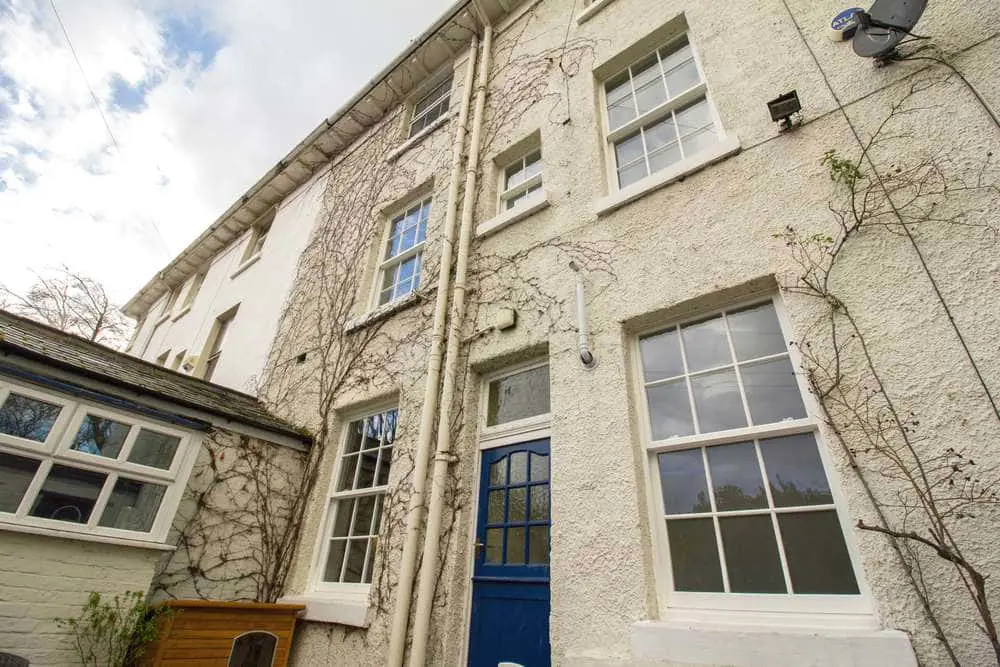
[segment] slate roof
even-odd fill
[[[176,404],[226,418],[300,440],[308,444],[310,439],[289,423],[271,414],[260,400],[253,396],[170,370],[0,309],[0,348],[40,362]]]

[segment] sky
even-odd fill
[[[324,118],[328,117],[452,4],[451,0],[0,0],[0,284],[22,292],[40,275],[64,264],[101,282],[115,301],[123,303],[199,234]],[[81,63],[82,74],[56,19],[52,1]]]

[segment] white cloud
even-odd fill
[[[254,0],[56,0],[60,15],[121,150],[115,150],[47,0],[0,0],[0,282],[21,290],[31,282],[32,272],[65,263],[102,281],[116,299],[125,300],[210,223],[323,118],[333,112],[451,3],[446,0],[347,2],[343,0]]]

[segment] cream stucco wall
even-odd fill
[[[534,132],[540,133],[549,208],[474,243],[468,335],[488,327],[500,306],[518,309],[518,326],[469,340],[461,365],[450,511],[431,632],[431,664],[459,664],[465,652],[477,447],[478,378],[526,357],[548,358],[552,387],[552,659],[556,665],[694,664],[913,664],[910,642],[922,664],[947,664],[946,656],[886,540],[853,528],[847,538],[857,551],[872,625],[866,630],[778,632],[780,623],[754,615],[733,626],[657,626],[670,610],[670,598],[657,561],[634,373],[632,346],[637,332],[753,297],[769,296],[800,274],[782,240],[774,238],[789,224],[807,232],[835,233],[829,205],[841,197],[819,158],[828,150],[857,151],[845,113],[862,137],[870,133],[913,82],[945,74],[922,60],[879,69],[826,37],[826,24],[843,7],[832,0],[756,0],[738,5],[670,0],[615,0],[585,23],[575,21],[579,2],[543,0],[501,30],[496,39],[475,223],[495,216],[496,156]],[[970,447],[984,467],[1000,464],[994,448],[1000,429],[913,247],[900,235],[874,229],[855,240],[834,281],[871,340],[870,352],[894,401],[919,415],[928,452]],[[595,212],[609,189],[594,70],[683,13],[722,126],[741,146],[740,153],[599,217]],[[990,388],[1000,393],[995,297],[1000,266],[994,236],[982,228],[928,225],[915,229],[918,246]],[[383,350],[384,372],[340,390],[330,428],[336,432],[365,405],[395,398],[400,406],[400,432],[389,486],[405,505],[422,397],[431,305],[419,301],[388,319],[385,340],[406,342]],[[1000,134],[963,84],[951,77],[913,98],[921,110],[900,120],[899,131],[912,134],[896,155],[877,154],[878,160],[911,164],[930,152],[951,151],[957,175],[970,173],[1000,144]],[[384,664],[401,542],[399,514],[383,523],[384,579],[368,610],[367,630],[311,621],[300,624],[294,664]],[[1000,6],[989,0],[942,0],[930,6],[917,31],[932,36],[995,109],[1000,103],[1000,83],[993,70],[1000,57]],[[405,176],[386,201],[430,181],[434,199],[421,291],[432,299],[454,121],[393,163]],[[973,610],[953,571],[932,557],[923,559],[932,602],[962,664],[987,664],[992,650],[970,620]],[[288,594],[308,595],[337,442],[333,437],[307,518]],[[872,507],[831,432],[820,428],[821,445],[848,524],[872,517]],[[1000,569],[992,542],[996,517],[991,509],[955,527],[969,555],[996,577]],[[584,267],[596,368],[586,371],[577,361],[572,258]],[[803,103],[803,127],[781,136],[767,115],[766,102],[794,87]],[[780,296],[791,339],[808,335],[823,308],[803,296]],[[319,417],[314,386],[307,383],[299,401],[288,393],[282,410],[314,428]],[[360,304],[368,294],[377,249],[358,264]],[[996,225],[997,201],[975,201],[975,221]],[[316,209],[304,209],[286,223],[293,229],[314,229]],[[314,283],[300,276],[292,298],[320,298]],[[296,332],[288,328],[276,354],[296,352]],[[399,119],[391,118],[367,137],[400,131]],[[269,241],[279,237],[280,211]]]

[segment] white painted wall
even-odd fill
[[[254,378],[264,367],[284,301],[295,276],[298,259],[307,242],[319,210],[325,175],[320,173],[281,202],[258,260],[237,273],[251,235],[250,231],[216,255],[208,269],[205,280],[188,313],[176,318],[186,294],[182,291],[173,310],[175,315],[159,324],[168,296],[164,296],[154,305],[129,349],[129,353],[154,363],[164,352],[169,351],[167,367],[171,365],[177,353],[186,350],[188,355],[202,355],[216,318],[239,303],[239,309],[228,330],[219,364],[212,378],[212,382],[243,391],[253,392]]]

